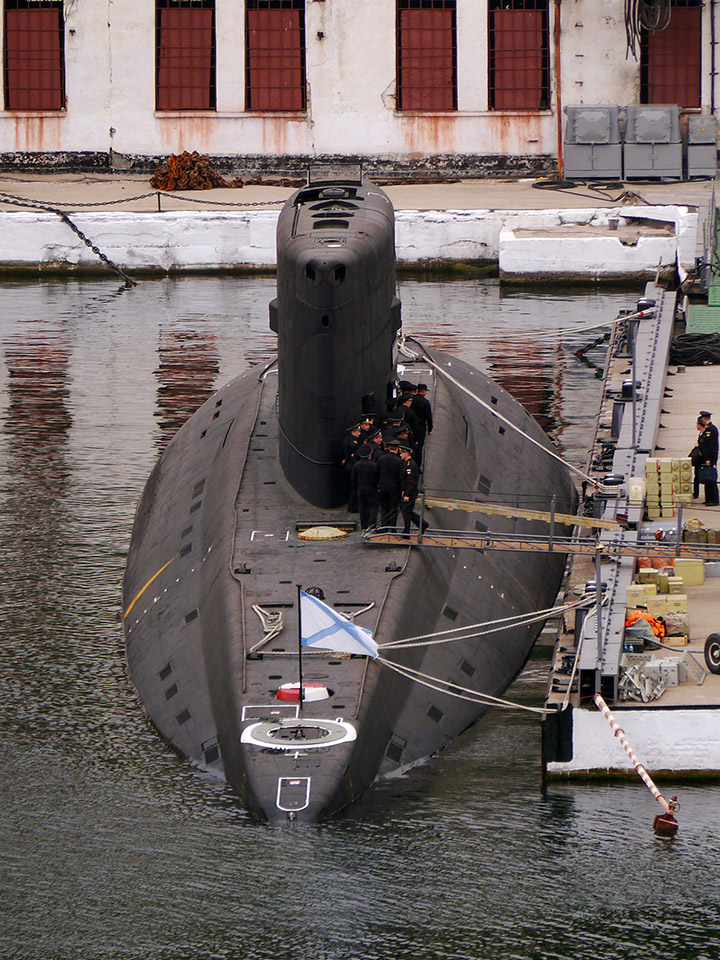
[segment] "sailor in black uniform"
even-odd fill
[[[420,432],[417,443],[417,462],[420,467],[422,464],[422,452],[424,443],[427,435],[431,434],[433,427],[433,422],[431,405],[425,395],[427,391],[427,385],[420,382],[417,386],[417,391],[412,400],[412,409],[416,417],[419,424]]]
[[[715,468],[715,480],[701,480],[705,489],[705,504],[711,506],[717,506],[720,502],[717,479],[718,443],[718,429],[711,421],[711,413],[702,409],[700,414],[704,427],[698,438],[698,445],[702,458],[700,466],[700,472],[705,468]]]
[[[387,444],[388,439],[396,439],[398,429],[403,423],[404,419],[403,415],[404,411],[396,410],[389,413],[382,422],[381,429],[384,443]]]
[[[400,446],[400,457],[403,462],[403,476],[401,510],[404,521],[404,534],[409,536],[411,521],[419,528],[421,524],[420,516],[414,510],[415,504],[419,489],[419,469],[416,462],[412,457],[412,452],[410,446]],[[422,524],[423,532],[428,528],[429,524],[423,519]]]
[[[350,476],[353,464],[356,458],[356,453],[360,445],[361,429],[359,424],[356,424],[347,431],[341,442],[341,461],[345,471]]]
[[[410,444],[414,453],[420,434],[420,426],[418,418],[412,408],[412,404],[413,396],[410,394],[406,394],[400,397],[399,404],[399,408],[402,409],[404,420],[409,429],[409,436]]]
[[[375,425],[373,417],[368,415],[368,416],[363,417],[359,424],[361,435],[361,442],[366,442],[375,429]]]
[[[372,449],[372,460],[377,461],[384,451],[383,450],[383,437],[381,429],[376,429],[374,433],[367,439]]]
[[[398,454],[398,441],[391,438],[386,443],[387,451],[377,460],[378,470],[378,485],[380,505],[380,525],[384,527],[395,527],[397,522],[397,515],[401,497],[404,472],[404,465]]]
[[[363,532],[376,525],[379,501],[378,494],[378,464],[371,459],[373,451],[370,444],[365,443],[359,447],[357,454],[358,458],[353,466],[351,476],[351,499],[356,501],[360,517],[361,528]]]

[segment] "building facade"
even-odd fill
[[[716,113],[715,0],[655,0],[668,23],[656,31],[641,30],[634,39],[636,58],[629,53],[624,0],[2,0],[3,103],[0,113],[0,156],[7,163],[85,158],[92,163],[140,163],[188,149],[236,161],[239,167],[290,171],[313,159],[352,158],[382,165],[460,173],[522,173],[553,169],[561,152],[563,107],[574,104],[676,103],[686,112]]]

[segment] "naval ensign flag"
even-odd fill
[[[331,650],[337,652],[366,655],[375,659],[378,654],[378,647],[370,631],[353,623],[325,603],[301,590],[300,599],[301,643],[304,646]]]

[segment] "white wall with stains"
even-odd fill
[[[457,0],[458,111],[433,114],[403,114],[395,111],[395,1],[387,0],[306,0],[306,29],[308,109],[306,114],[253,114],[244,112],[244,0],[216,0],[217,56],[217,111],[208,112],[156,113],[154,3],[149,0],[66,0],[65,34],[67,110],[62,114],[0,112],[0,154],[92,151],[137,156],[157,156],[189,149],[220,156],[359,156],[397,158],[436,156],[540,157],[557,154],[558,138],[554,21],[558,5],[550,3],[550,52],[553,87],[551,109],[537,112],[494,112],[488,110],[487,13],[485,0]],[[561,104],[638,102],[639,65],[626,57],[623,0],[562,0],[560,8]],[[710,3],[703,8],[703,110],[710,108]]]
[[[398,210],[396,214],[396,252],[399,263],[421,265],[430,261],[497,261],[504,277],[594,276],[598,278],[653,277],[659,261],[686,270],[693,269],[698,215],[696,210],[675,206],[624,206],[599,209],[502,211],[498,210]],[[173,271],[193,269],[231,269],[239,266],[274,267],[278,210],[138,213],[125,211],[72,213],[73,222],[112,260],[124,267]],[[20,268],[98,268],[98,258],[60,218],[48,213],[0,212],[0,266]],[[633,223],[631,236],[617,230],[617,221]]]

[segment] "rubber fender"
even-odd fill
[[[706,664],[709,671],[714,674],[720,674],[720,633],[712,633],[706,638],[704,649],[704,655]]]

